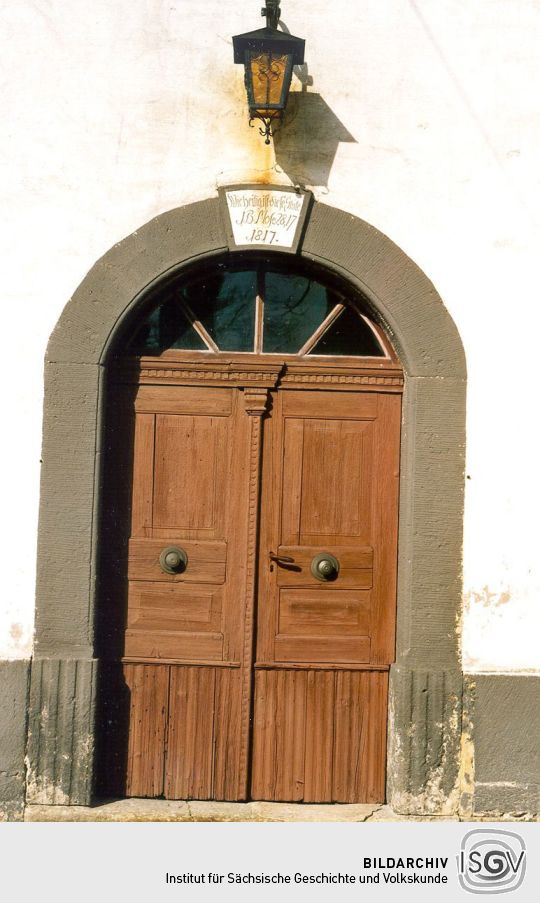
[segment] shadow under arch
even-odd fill
[[[388,793],[393,808],[403,813],[453,812],[457,805],[462,683],[456,625],[461,603],[461,554],[464,467],[465,363],[462,345],[454,324],[429,279],[396,245],[374,227],[343,211],[314,202],[300,254],[354,285],[367,299],[374,317],[386,328],[406,372],[401,463],[397,654],[391,673]],[[112,248],[90,271],[65,308],[49,342],[45,363],[45,393],[36,613],[36,645],[31,671],[27,802],[88,805],[92,799],[94,760],[95,705],[99,666],[94,641],[104,379],[109,348],[150,287],[165,276],[227,250],[217,197],[163,213]],[[40,716],[45,705],[50,713],[47,720]]]

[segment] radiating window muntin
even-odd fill
[[[361,309],[361,299],[355,299],[305,269],[293,272],[277,259],[251,259],[239,264],[219,263],[206,268],[204,273],[173,281],[159,296],[128,344],[128,353],[154,357],[170,350],[275,354],[299,357],[329,357],[344,356],[386,358],[390,356],[380,333]]]

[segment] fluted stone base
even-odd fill
[[[414,815],[451,815],[457,813],[459,805],[462,696],[462,675],[460,670],[421,670],[393,666],[391,670],[389,709],[389,753],[387,787],[389,805],[398,813]]]
[[[27,802],[31,803],[69,805],[89,805],[92,799],[97,663],[96,659],[84,660],[33,659],[31,672],[29,712]]]

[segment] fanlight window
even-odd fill
[[[128,349],[133,354],[157,355],[172,349],[213,352],[248,352],[292,355],[389,357],[379,331],[353,300],[347,299],[336,289],[328,286],[308,275],[294,274],[266,264],[247,268],[216,267],[211,273],[185,280],[168,288],[131,340]]]

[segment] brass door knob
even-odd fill
[[[164,548],[160,554],[159,561],[160,566],[163,571],[168,574],[176,574],[185,571],[188,563],[188,556],[184,549],[172,546]]]
[[[311,574],[317,579],[321,581],[328,581],[335,580],[339,573],[340,566],[337,558],[330,553],[326,552],[322,552],[313,558],[311,565]]]

